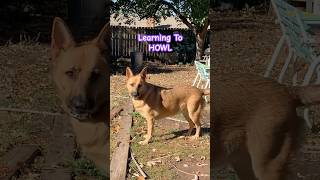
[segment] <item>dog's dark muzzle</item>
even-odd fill
[[[73,97],[70,102],[71,115],[76,118],[79,119],[85,119],[89,118],[89,116],[93,113],[92,110],[94,107],[94,103],[86,98],[84,98],[80,96],[75,96],[77,97]]]
[[[132,97],[137,98],[139,97],[139,93],[137,92],[132,92],[131,95]]]

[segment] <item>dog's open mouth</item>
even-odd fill
[[[135,100],[139,100],[141,96],[141,94],[137,94],[137,95],[131,97]]]
[[[70,114],[73,118],[75,118],[79,120],[83,120],[87,119],[91,117],[91,114],[89,113],[78,113],[71,111]]]
[[[69,105],[66,106],[62,106],[66,108],[63,108],[69,115],[70,116],[80,121],[84,121],[93,118],[98,115],[100,111],[99,110],[103,109],[105,103],[104,103],[100,106],[94,106],[94,107],[89,109],[85,109],[79,110]]]
[[[140,96],[134,96],[133,99],[135,100],[139,100],[140,98]]]

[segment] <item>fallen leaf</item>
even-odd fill
[[[175,159],[176,162],[180,162],[181,160],[179,156],[176,156]]]
[[[200,162],[195,165],[202,167],[200,166],[205,166],[209,164],[201,163]]]
[[[194,175],[194,178],[191,180],[199,180],[199,176],[198,175]]]
[[[194,158],[194,154],[189,154],[188,157],[190,158]]]
[[[163,162],[160,160],[152,160],[154,161],[149,161],[147,162],[147,166],[151,167],[157,164],[159,164]]]

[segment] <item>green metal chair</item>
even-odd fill
[[[314,48],[318,45],[315,40],[311,31],[310,30],[310,24],[320,24],[320,17],[309,13],[304,12],[296,8],[283,0],[271,0],[272,5],[276,13],[282,32],[282,36],[279,41],[274,52],[271,60],[264,75],[265,77],[269,77],[272,69],[285,42],[287,43],[289,49],[289,53],[286,59],[278,78],[278,82],[281,83],[283,82],[283,78],[290,63],[294,63],[297,58],[301,58],[306,61],[309,66],[302,83],[299,85],[304,86],[309,84],[314,73],[316,72],[316,84],[320,84],[320,56],[317,55]],[[305,109],[304,113],[304,117],[310,129],[312,126],[308,117],[308,109]],[[297,72],[295,72],[292,79],[293,85],[298,85],[297,78]]]
[[[194,81],[192,86],[195,86],[196,82],[197,83],[196,87],[199,88],[200,84],[204,82],[206,83],[202,85],[201,88],[208,89],[206,88],[210,88],[210,76],[209,72],[210,68],[209,66],[205,65],[198,61],[195,61],[195,65],[197,70],[197,75]],[[206,95],[205,98],[206,102],[208,102]]]

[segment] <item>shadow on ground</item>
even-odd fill
[[[181,130],[169,133],[163,134],[163,136],[170,135],[170,134],[174,134],[174,136],[166,138],[165,140],[170,140],[178,138],[182,136],[185,136],[187,134],[188,130],[189,129],[184,129],[186,130]],[[209,137],[210,135],[210,128],[201,128],[201,133],[200,137],[208,135]],[[195,132],[195,128],[192,133],[193,136]],[[186,137],[188,137],[187,135]]]

